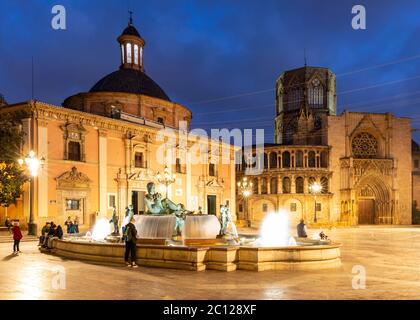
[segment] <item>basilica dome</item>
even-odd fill
[[[131,69],[123,69],[123,68],[111,73],[99,80],[90,90],[90,92],[119,92],[139,94],[170,101],[170,99],[161,87],[153,80],[141,70]]]

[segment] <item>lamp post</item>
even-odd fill
[[[34,221],[33,202],[33,197],[34,181],[35,177],[37,177],[40,166],[43,166],[45,160],[44,158],[38,159],[35,155],[34,151],[30,151],[28,155],[23,159],[19,159],[18,162],[23,168],[23,166],[30,172],[29,191],[29,196],[30,200],[29,209],[30,213],[29,217],[28,230],[28,235],[32,235],[37,236],[37,227]]]
[[[242,194],[244,202],[244,209],[245,215],[245,219],[249,224],[248,208],[248,199],[252,192],[253,183],[248,181],[247,177],[243,177],[242,180],[237,183],[238,188],[238,192]]]
[[[314,196],[315,205],[314,210],[315,208],[314,217],[314,223],[317,223],[317,215],[316,200],[317,194],[321,193],[322,187],[318,182],[314,182],[309,186],[309,190]]]
[[[163,186],[165,186],[166,194],[166,198],[168,198],[168,191],[169,185],[170,185],[175,182],[176,176],[175,174],[171,174],[167,166],[165,166],[164,170],[163,175],[158,172],[156,177],[157,177],[158,182]]]

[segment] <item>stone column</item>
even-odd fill
[[[47,128],[48,122],[42,119],[38,119],[38,136],[37,134],[38,139],[37,146],[38,151],[36,155],[38,159],[43,158],[46,160],[42,168],[39,169],[39,173],[37,178],[38,190],[38,209],[33,213],[37,213],[39,217],[48,217],[48,154],[48,133]]]
[[[98,130],[99,142],[99,191],[99,210],[101,216],[106,217],[107,213],[107,136],[105,130]]]

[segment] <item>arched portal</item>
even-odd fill
[[[392,224],[392,204],[389,187],[386,182],[379,177],[375,176],[367,176],[360,181],[356,189],[357,201],[357,208],[358,224]]]

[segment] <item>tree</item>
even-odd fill
[[[4,207],[8,207],[15,202],[17,198],[19,198],[23,191],[23,184],[28,180],[28,176],[24,172],[20,166],[20,165],[15,162],[8,163],[2,162],[0,164],[0,205]]]
[[[18,125],[10,116],[2,115],[0,117],[0,206],[7,207],[16,202],[16,199],[20,197],[23,191],[23,184],[30,179],[24,172],[24,171],[17,162],[17,160],[20,156],[20,151],[23,140],[23,134]]]

